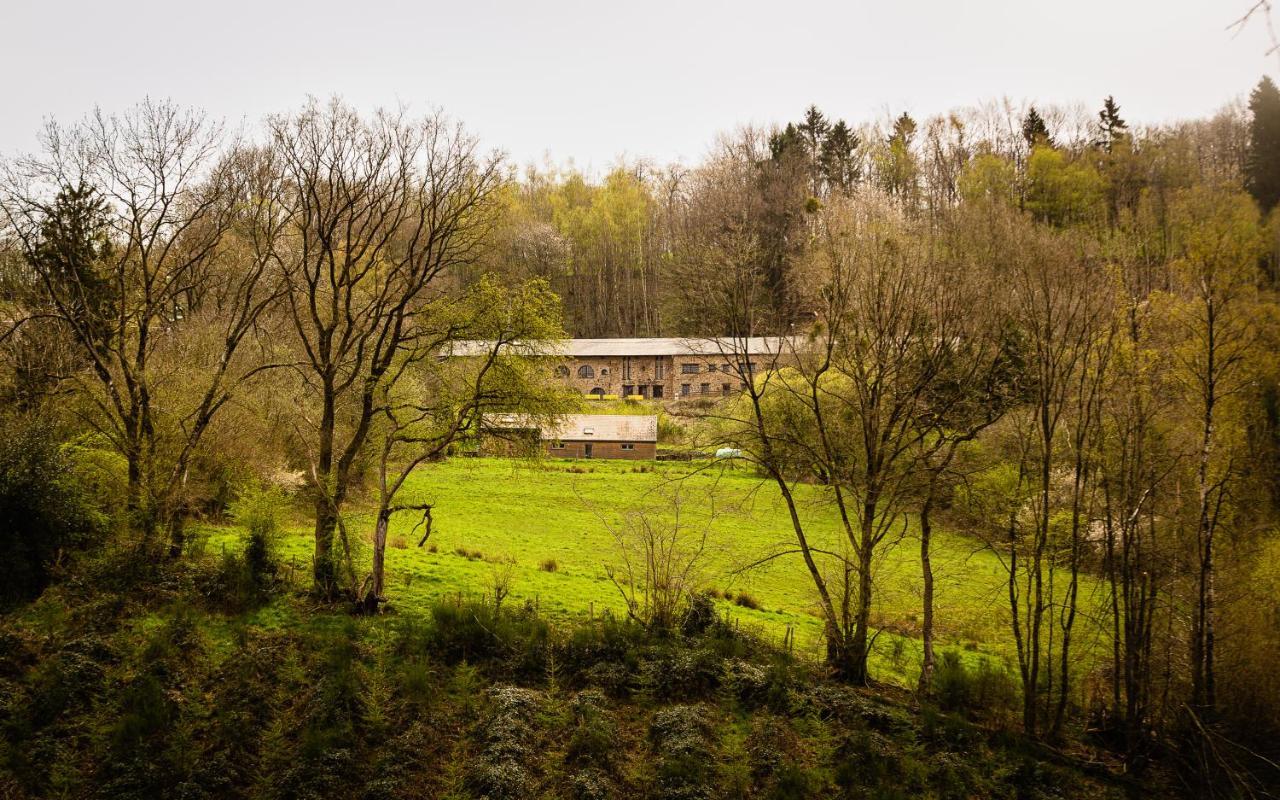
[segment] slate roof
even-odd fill
[[[512,352],[524,352],[531,355],[557,355],[572,358],[622,356],[704,355],[739,354],[744,350],[751,355],[771,355],[791,347],[785,337],[749,337],[742,340],[706,338],[622,338],[600,339],[570,339],[559,342],[519,343],[512,344]],[[489,343],[482,341],[463,341],[452,344],[452,354],[458,356],[478,355],[487,351]]]

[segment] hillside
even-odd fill
[[[573,798],[695,798],[1120,797],[1122,786],[1076,745],[1071,756],[1031,743],[1012,731],[1016,690],[1007,677],[945,661],[938,677],[937,703],[921,707],[910,694],[884,687],[868,691],[829,682],[810,663],[770,648],[696,603],[675,632],[656,635],[610,617],[575,626],[549,624],[528,608],[495,613],[489,604],[446,600],[422,611],[362,618],[321,607],[286,585],[246,602],[237,559],[205,557],[169,563],[140,560],[130,551],[112,548],[75,566],[74,575],[22,610],[0,619],[0,796],[147,798]]]

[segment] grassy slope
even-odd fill
[[[406,488],[403,501],[435,503],[434,553],[407,539],[416,520],[408,513],[394,520],[388,556],[390,601],[403,611],[413,611],[442,596],[483,592],[492,583],[495,564],[455,554],[455,550],[479,551],[488,559],[515,558],[513,598],[534,600],[545,617],[568,620],[608,608],[619,612],[625,607],[606,575],[605,564],[618,562],[614,541],[597,514],[614,521],[625,509],[662,507],[670,518],[669,493],[678,486],[683,496],[686,519],[699,526],[710,516],[711,496],[715,505],[706,575],[709,586],[748,592],[764,606],[758,612],[722,602],[722,610],[771,640],[780,641],[788,625],[795,626],[799,648],[816,652],[822,630],[814,613],[812,584],[799,557],[792,554],[737,575],[739,567],[787,547],[793,539],[786,510],[773,487],[743,469],[659,463],[652,472],[636,472],[632,463],[549,461],[534,463],[503,459],[457,459],[423,468]],[[1007,633],[1005,590],[998,560],[965,537],[942,532],[935,539],[939,633],[941,642],[1002,655]],[[879,570],[875,613],[880,624],[909,636],[916,632],[919,615],[918,540],[908,537],[887,551]],[[915,676],[918,648],[913,640],[886,634],[879,637],[874,667],[881,679],[909,680]],[[837,547],[840,538],[838,518],[817,487],[800,487],[807,529],[816,546]],[[305,572],[312,548],[307,526],[292,527],[281,545],[283,557]],[[355,512],[347,521],[354,536],[372,530],[372,518]],[[235,533],[223,530],[212,534],[212,548],[231,542]],[[540,571],[539,564],[549,558],[558,562],[556,572]]]

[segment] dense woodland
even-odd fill
[[[1280,89],[1268,78],[1211,119],[1149,128],[1130,123],[1114,97],[1092,110],[993,103],[936,117],[848,123],[812,107],[786,127],[724,132],[697,165],[620,164],[602,176],[511,166],[447,117],[358,112],[338,101],[311,102],[237,137],[200,113],[163,101],[46,127],[39,150],[0,165],[0,507],[7,694],[0,790],[14,796],[171,793],[198,748],[157,769],[142,754],[183,715],[163,695],[181,666],[191,612],[169,613],[121,690],[145,710],[104,734],[76,721],[98,701],[78,681],[103,660],[86,643],[133,602],[151,613],[179,597],[235,616],[284,591],[269,546],[281,506],[314,524],[315,556],[305,599],[315,613],[376,618],[389,600],[384,563],[390,519],[411,515],[429,537],[432,507],[399,496],[408,475],[474,444],[486,414],[510,410],[550,419],[577,406],[555,379],[551,343],[565,336],[719,336],[742,395],[680,409],[686,449],[735,448],[790,507],[794,547],[760,557],[803,559],[824,628],[826,663],[802,665],[808,680],[874,688],[868,658],[878,630],[877,573],[885,547],[908,540],[919,544],[921,674],[907,702],[930,707],[954,695],[956,666],[935,654],[930,533],[942,525],[1001,557],[1008,591],[991,601],[1014,653],[1009,728],[1053,759],[1088,748],[1073,764],[1131,792],[1263,797],[1280,785],[1280,358]],[[327,765],[275,788],[233,770],[218,794],[360,793],[332,754],[377,758],[381,745],[355,684],[377,685],[335,638],[312,653],[335,711],[292,756],[275,729],[274,758]],[[647,543],[650,568],[630,577],[633,635],[700,653],[733,637],[705,620],[701,590],[660,560],[679,545],[665,533]],[[502,607],[500,592],[467,635],[506,641],[504,678],[534,684],[584,651],[529,644],[552,633]],[[793,493],[799,483],[820,486],[846,532],[837,551],[813,546]],[[191,523],[231,517],[250,531],[244,553],[218,565],[190,547]],[[753,372],[744,337],[783,334],[785,369]],[[395,697],[386,748],[410,749],[419,701]],[[496,693],[491,728],[532,722],[534,700]],[[41,639],[21,616],[57,595],[72,612]],[[192,738],[264,728],[249,704]],[[660,756],[668,736],[701,736],[703,722],[672,718],[650,730]],[[472,796],[533,796],[492,776],[464,780]],[[771,771],[747,795],[823,796],[805,777],[790,795]],[[1012,783],[960,790],[955,796],[1047,792]],[[608,748],[597,741],[584,762],[609,780]],[[246,687],[271,659],[260,652],[233,680]],[[375,509],[373,531],[348,529],[355,506]],[[576,704],[573,724],[593,734],[594,701]],[[703,797],[673,776],[654,796]],[[460,340],[489,344],[466,359],[443,357]],[[390,651],[401,657],[422,632],[405,628]],[[836,776],[844,796],[880,795]],[[681,770],[708,754],[676,750]],[[458,645],[437,628],[433,647]]]

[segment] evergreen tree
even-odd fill
[[[39,234],[26,258],[48,284],[48,295],[64,305],[62,312],[69,323],[81,329],[80,335],[96,349],[107,345],[117,304],[117,288],[101,268],[112,252],[106,219],[107,205],[94,189],[82,183],[76,186],[63,186],[51,205],[43,208]]]
[[[1033,105],[1024,119],[1022,126],[1022,135],[1029,149],[1038,146],[1054,147],[1054,143],[1045,121]]]
[[[811,105],[806,111],[804,120],[796,127],[803,136],[806,148],[811,158],[817,159],[824,141],[830,128],[830,124],[823,113],[815,105]]]
[[[1128,134],[1128,125],[1120,115],[1120,107],[1114,100],[1113,96],[1108,96],[1105,100],[1102,109],[1099,113],[1099,140],[1095,143],[1109,154],[1117,142],[1125,138]]]
[[[1280,91],[1270,77],[1263,77],[1251,94],[1249,106],[1252,115],[1250,127],[1245,174],[1246,187],[1257,202],[1264,214],[1269,213],[1280,201]]]
[[[781,132],[770,134],[769,145],[771,157],[774,162],[780,162],[787,156],[796,152],[802,152],[805,146],[805,140],[804,136],[793,123],[789,123]]]
[[[822,145],[819,157],[819,164],[824,180],[831,191],[849,191],[860,177],[860,169],[854,154],[860,143],[859,138],[843,120],[838,120],[828,133]]]
[[[914,120],[908,113],[904,112],[894,123],[893,130],[889,140],[890,146],[900,146],[903,148],[909,148],[911,144],[917,129],[917,125]]]

